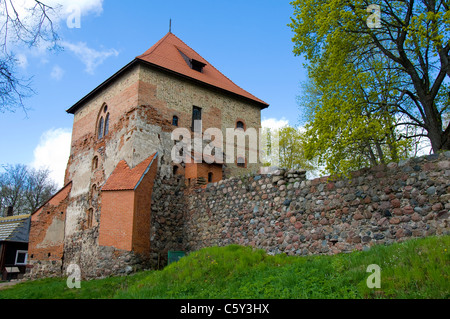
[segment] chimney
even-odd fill
[[[9,217],[13,216],[13,206],[8,206],[7,211],[7,217]]]

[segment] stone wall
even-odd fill
[[[152,202],[151,206],[152,212],[151,228],[150,232],[151,254],[151,262],[153,268],[159,269],[167,264],[168,251],[184,251],[186,248],[184,242],[184,236],[185,215],[187,202],[187,198],[184,193],[185,187],[185,181],[183,177],[167,179],[157,175],[155,181],[152,196]]]
[[[353,173],[351,178],[336,180],[327,177],[306,181],[303,172],[277,170],[273,175],[249,175],[239,178],[233,178],[209,185],[203,189],[191,190],[186,198],[189,204],[184,217],[184,248],[189,251],[216,245],[220,246],[232,244],[248,245],[263,249],[272,254],[284,253],[292,255],[332,254],[367,249],[376,244],[386,244],[411,238],[450,233],[449,217],[450,201],[450,151],[440,155],[432,155],[362,170]]]

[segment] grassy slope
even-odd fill
[[[389,246],[375,246],[370,251],[332,256],[299,257],[269,256],[262,251],[240,246],[214,247],[195,252],[160,271],[143,272],[132,276],[111,278],[80,283],[81,289],[67,289],[65,280],[55,279],[23,283],[9,289],[0,291],[0,298],[81,298],[85,299],[100,298],[162,298],[211,299],[218,298],[231,299],[235,298],[252,299],[357,298],[450,298],[450,235],[409,241]],[[366,281],[370,273],[366,273],[367,265],[376,264],[381,267],[381,289],[367,289]]]

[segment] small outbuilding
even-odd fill
[[[14,279],[21,279],[25,273],[28,255],[28,246],[30,227],[30,219],[31,215],[25,215],[9,216],[0,218],[0,273],[2,282]]]

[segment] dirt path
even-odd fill
[[[4,289],[6,289],[10,287],[15,285],[16,284],[20,283],[22,281],[14,281],[12,282],[6,282],[0,283],[0,291]]]

